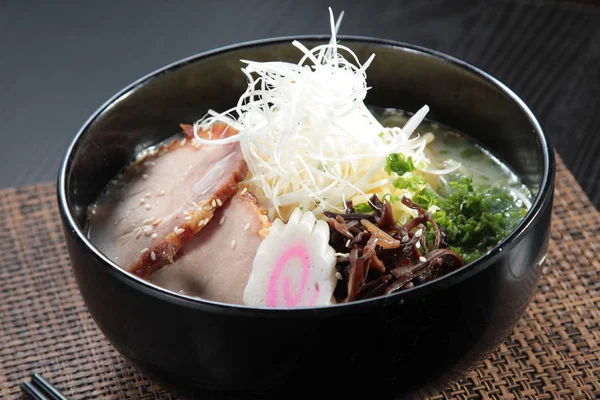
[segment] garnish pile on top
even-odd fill
[[[403,127],[386,128],[376,119],[364,103],[367,93],[366,71],[374,57],[374,53],[361,65],[356,54],[349,48],[336,42],[336,34],[342,18],[335,22],[330,8],[330,20],[332,33],[330,42],[309,49],[296,40],[292,44],[304,54],[297,63],[280,61],[262,62],[242,60],[246,65],[242,70],[247,77],[248,86],[235,107],[222,113],[211,111],[194,125],[196,129],[209,129],[216,122],[226,122],[240,132],[225,139],[214,140],[198,137],[199,142],[212,145],[238,141],[250,171],[245,183],[255,194],[272,219],[278,216],[286,222],[294,209],[312,210],[319,217],[324,209],[343,212],[345,200],[353,199],[355,203],[366,203],[371,193],[384,191],[391,182],[384,169],[388,155],[401,153],[412,159],[417,170],[436,173],[450,165],[434,166],[423,152],[430,136],[412,135],[430,109],[426,104],[412,116]]]

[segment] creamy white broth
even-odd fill
[[[460,174],[473,177],[473,184],[499,187],[509,190],[515,198],[519,206],[530,207],[532,196],[531,191],[511,169],[489,150],[465,134],[438,122],[426,119],[416,129],[416,134],[423,135],[431,133],[434,138],[425,149],[427,157],[440,163],[449,160],[453,160],[461,164],[456,172],[441,176],[426,176],[427,181],[438,191],[443,192],[447,181],[455,179]],[[402,110],[390,108],[379,108],[371,107],[370,109],[379,121],[386,127],[394,127],[403,126],[411,115]]]
[[[165,141],[141,151],[134,162],[112,180],[88,211],[88,235],[101,251],[126,270],[133,260],[147,252],[154,261],[153,244],[170,233],[160,229],[172,216],[186,211],[179,200],[187,195],[201,196],[213,186],[205,184],[206,178],[221,174],[220,165],[233,156],[225,152],[223,158],[214,158],[205,173],[196,174],[192,180],[188,179],[166,191],[162,190],[170,182],[179,179],[179,172],[193,173],[192,164],[199,161],[195,155],[198,149],[185,149],[175,146],[180,155],[176,156],[167,152],[156,158],[155,153],[163,146],[168,146],[172,141],[184,143],[186,139],[179,133]],[[242,294],[251,273],[253,258],[264,237],[261,232],[264,225],[263,216],[254,212],[255,207],[238,196],[246,190],[238,189],[236,197],[226,203],[216,214],[213,222],[186,244],[170,264],[146,277],[149,281],[172,291],[232,304],[243,304]],[[447,182],[457,181],[463,176],[471,177],[474,185],[495,186],[508,191],[518,207],[529,208],[531,201],[531,193],[514,172],[496,156],[472,139],[456,130],[431,120],[423,120],[413,135],[427,136],[425,154],[434,168],[443,168],[450,159],[461,165],[454,171],[443,175],[420,172],[433,190],[443,197],[452,191]],[[401,110],[371,108],[373,115],[386,127],[403,127],[411,115]],[[123,247],[134,245],[133,249],[123,256]],[[344,301],[344,296],[337,295],[337,301]],[[155,179],[164,180],[159,184],[152,184]],[[172,163],[182,163],[178,168]],[[168,156],[173,160],[166,163]],[[161,215],[157,209],[164,209]],[[174,189],[180,190],[176,196]]]

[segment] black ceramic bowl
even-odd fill
[[[195,121],[210,108],[222,110],[234,105],[246,86],[240,59],[298,61],[300,54],[288,38],[242,44],[195,56],[168,66],[137,81],[109,100],[85,123],[67,151],[58,178],[58,199],[74,273],[87,308],[105,335],[126,358],[164,386],[196,398],[242,398],[273,394],[281,398],[333,395],[337,398],[355,398],[360,394],[379,399],[409,397],[430,393],[467,372],[506,338],[523,313],[533,293],[547,251],[555,170],[553,155],[539,125],[527,106],[512,92],[489,75],[461,61],[436,52],[406,44],[375,39],[342,37],[341,42],[351,47],[363,62],[374,52],[377,56],[368,70],[368,104],[415,111],[425,103],[431,107],[430,117],[467,133],[491,149],[511,166],[536,193],[532,208],[517,229],[486,256],[438,280],[387,297],[317,309],[289,310],[254,309],[205,301],[161,289],[120,269],[92,245],[85,235],[85,210],[105,185],[139,150],[177,133],[179,123]],[[329,39],[324,37],[297,37],[309,47]]]

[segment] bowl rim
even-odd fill
[[[353,43],[374,45],[376,47],[388,47],[449,63],[480,78],[494,86],[516,103],[529,121],[540,142],[544,166],[542,180],[531,206],[526,215],[512,232],[484,256],[446,275],[421,285],[385,296],[326,306],[292,309],[282,308],[253,307],[242,305],[235,305],[202,299],[170,291],[144,280],[121,268],[96,248],[87,237],[70,211],[66,189],[71,165],[80,143],[95,120],[116,103],[129,95],[133,91],[165,74],[195,62],[221,54],[243,49],[290,43],[294,40],[302,42],[319,42],[330,40],[330,35],[293,35],[248,41],[220,47],[181,59],[148,73],[120,90],[106,101],[89,116],[70,143],[61,161],[57,179],[57,195],[59,211],[67,233],[74,235],[79,243],[83,245],[83,250],[109,269],[109,273],[124,283],[147,294],[172,303],[219,313],[238,315],[288,316],[296,317],[300,314],[307,316],[336,314],[346,311],[403,303],[405,299],[413,299],[454,285],[487,268],[505,252],[509,250],[519,242],[545,205],[552,200],[556,166],[554,153],[539,123],[531,110],[519,96],[497,79],[472,64],[442,52],[400,41],[365,36],[345,35],[338,35],[338,42],[346,42],[350,47]]]

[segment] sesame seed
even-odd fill
[[[151,236],[152,239],[156,239],[158,235],[155,233],[154,232]]]
[[[145,236],[150,236],[152,233],[152,228],[151,226],[147,226],[144,228],[144,232]]]
[[[243,231],[248,231],[250,227],[250,223],[248,223],[250,222],[246,223],[243,229],[245,230]]]
[[[425,257],[421,256],[420,258],[419,256],[419,261],[422,262],[426,262],[427,260]]]
[[[154,261],[156,260],[156,256],[155,252],[151,252],[150,255],[151,255],[151,259]]]
[[[409,238],[407,235],[404,235],[402,238],[401,242],[404,243],[408,242]]]
[[[243,195],[247,193],[247,188],[245,188],[241,191],[240,195]]]
[[[349,238],[346,243],[346,247],[350,247],[351,241]]]
[[[222,225],[223,225],[226,219],[226,216],[224,216],[220,219],[219,224]]]
[[[179,235],[185,232],[185,230],[180,228],[177,228],[175,231],[176,234]]]
[[[166,191],[164,190],[159,190],[161,191],[157,192],[156,196],[162,196],[166,194]]]
[[[162,219],[159,219],[157,220],[151,225],[156,226],[162,222]]]
[[[340,272],[336,272],[335,275],[338,280],[342,280],[343,278]]]
[[[189,216],[189,215],[185,217],[184,220],[188,221],[192,219],[192,216]]]
[[[206,220],[204,219],[200,221],[198,226],[200,227],[204,227],[202,226],[206,225]]]
[[[207,211],[211,211],[213,207],[209,205],[207,205],[202,208]]]
[[[144,199],[146,198],[140,198],[139,200],[140,204],[144,204],[146,200]]]
[[[419,249],[420,247],[421,249],[421,243],[419,242],[418,241],[415,245],[415,247]]]
[[[143,254],[149,251],[149,249],[147,248],[145,248],[141,250],[140,253]]]
[[[182,147],[183,146],[187,143],[187,138],[183,138],[180,143]]]
[[[145,207],[146,210],[149,210],[153,207],[149,204],[146,204]]]
[[[236,246],[236,242],[237,241],[233,240],[231,242],[231,247],[233,250]]]
[[[217,206],[216,200],[214,198],[211,202],[211,206],[214,208],[218,207]]]
[[[414,236],[417,237],[417,238],[422,236],[423,231],[422,229],[418,229],[415,233]]]
[[[216,200],[216,202],[219,207],[222,206],[223,203],[222,202],[218,197]]]
[[[148,179],[149,176],[147,174],[143,174],[142,177],[144,180]]]
[[[151,197],[151,193],[150,192],[146,192],[145,195],[146,199],[147,198]]]

